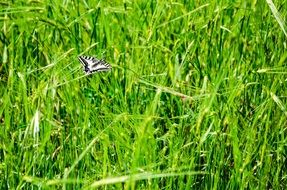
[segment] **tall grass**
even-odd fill
[[[1,32],[0,101],[0,189],[89,189],[93,188],[108,189],[281,189],[287,188],[286,85],[286,37],[282,30],[283,20],[286,16],[286,1],[223,1],[77,1],[26,1],[19,0],[1,2]],[[104,58],[113,66],[112,71],[85,76],[76,56],[84,54]],[[269,8],[270,2],[275,7]]]

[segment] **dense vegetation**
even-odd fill
[[[285,189],[287,185],[287,141],[286,40],[284,19],[287,14],[287,0],[275,1],[232,1],[228,0],[216,1],[199,0],[189,1],[102,1],[74,0],[58,1],[48,0],[40,1],[8,0],[0,3],[1,16],[0,51],[0,189],[80,189],[84,188],[123,189]],[[80,54],[103,58],[113,66],[112,71],[85,75],[77,58]]]

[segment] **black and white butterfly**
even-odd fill
[[[100,60],[96,58],[87,56],[79,56],[78,58],[79,60],[82,64],[84,68],[84,72],[87,74],[90,74],[96,72],[107,71],[111,69],[112,67],[106,61],[102,59]]]

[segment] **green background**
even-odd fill
[[[15,1],[0,2],[0,58],[0,189],[25,189],[199,189],[284,189],[287,185],[287,160],[286,54],[285,20],[287,12],[287,1],[274,1],[275,8],[265,1],[238,1],[234,0],[210,1],[171,1],[147,1],[141,0],[129,1],[47,0]],[[78,55],[87,55],[105,59],[114,68],[109,72],[102,72],[87,76],[78,60]]]

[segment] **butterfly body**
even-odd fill
[[[110,64],[109,64],[102,59],[100,60],[96,58],[87,56],[79,56],[78,58],[79,60],[82,64],[84,68],[84,72],[87,74],[90,74],[96,72],[107,71],[111,69],[111,68]]]

